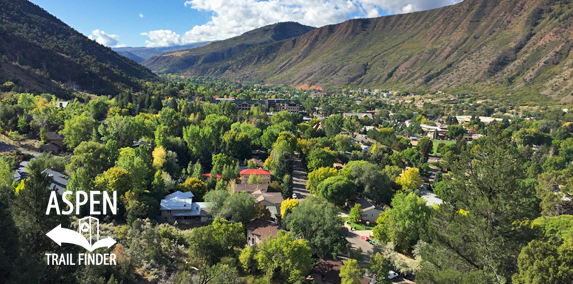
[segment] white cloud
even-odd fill
[[[143,15],[143,14],[140,13],[139,16],[141,18],[145,17]]]
[[[126,45],[120,44],[119,43],[119,36],[117,35],[112,34],[108,34],[103,31],[97,29],[92,32],[92,34],[87,37],[93,40],[94,40],[100,44],[105,46],[120,47],[124,46]]]
[[[352,18],[371,17],[379,17],[382,10],[389,14],[402,13],[407,13],[435,8],[458,3],[463,0],[190,0],[185,2],[185,6],[200,11],[211,13],[211,20],[202,25],[197,25],[183,35],[179,35],[169,30],[150,31],[142,34],[148,36],[147,46],[165,46],[203,41],[209,41],[226,39],[266,25],[288,21],[294,21],[303,24],[318,27],[331,24],[339,23]]]
[[[182,44],[181,36],[172,31],[168,30],[155,30],[157,31],[152,31],[140,34],[143,35],[148,36],[150,40],[147,40],[146,43],[147,47],[170,46],[175,45]]]

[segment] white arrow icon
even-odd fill
[[[61,224],[46,234],[50,238],[59,245],[61,246],[62,243],[68,243],[78,245],[82,247],[91,252],[92,252],[96,249],[104,247],[110,248],[112,246],[117,242],[109,237],[99,240],[91,246],[85,237],[79,233],[75,231],[69,229],[61,228]]]

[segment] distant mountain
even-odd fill
[[[144,81],[153,81],[159,78],[146,68],[89,39],[36,5],[26,0],[0,0],[0,82],[13,81],[22,91],[37,92],[48,92],[56,94],[68,93],[71,88],[78,90],[87,90],[94,93],[114,95],[125,89],[138,89]]]
[[[199,42],[195,43],[165,47],[129,47],[111,48],[119,54],[127,57],[139,63],[140,63],[154,56],[156,56],[171,52],[195,48],[207,45],[212,42]],[[131,57],[134,57],[144,59],[139,61]],[[133,56],[129,55],[125,52],[130,52]]]
[[[138,63],[140,63],[144,61],[145,59],[134,54],[128,51],[122,51],[114,50],[120,55],[126,57]]]
[[[259,28],[248,32],[239,36],[225,40],[211,43],[205,46],[186,50],[177,51],[153,57],[141,63],[156,73],[175,73],[196,66],[223,61],[236,56],[251,47],[277,42],[286,39],[290,39],[305,34],[314,29],[313,27],[307,26],[292,22],[284,22]]]
[[[544,100],[540,94],[564,101],[573,101],[573,37],[573,2],[569,0],[466,0],[459,4],[427,11],[369,19],[357,19],[316,29],[297,37],[264,45],[254,46],[220,60],[196,60],[188,54],[176,53],[153,58],[143,63],[157,73],[167,72],[191,76],[215,76],[234,80],[257,81],[295,86],[306,84],[326,87],[350,85],[377,88],[416,90],[459,90],[496,94],[512,94]]]

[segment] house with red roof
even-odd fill
[[[241,170],[240,173],[241,183],[248,183],[249,178],[252,174],[253,175],[259,176],[263,184],[270,184],[271,178],[271,172],[267,170],[261,169],[244,169],[246,170]]]

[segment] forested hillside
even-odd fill
[[[146,62],[156,72],[169,72],[192,76],[212,76],[245,81],[259,81],[296,86],[307,83],[324,87],[350,85],[378,88],[420,90],[459,90],[497,94],[510,94],[534,98],[541,94],[565,101],[572,100],[573,82],[573,62],[571,58],[572,40],[573,4],[571,0],[503,0],[499,1],[477,0],[467,0],[459,4],[429,11],[369,19],[357,19],[317,29],[298,37],[270,44],[252,47],[237,55],[222,61],[195,63],[187,63],[184,57],[165,55],[162,61]]]
[[[142,81],[158,79],[155,75],[147,69],[86,37],[73,29],[41,8],[25,0],[0,0],[0,68],[0,82],[11,81],[22,91],[37,92],[45,92],[61,94],[68,92],[71,86],[78,90],[85,90],[99,94],[117,94],[124,89],[138,89]]]

